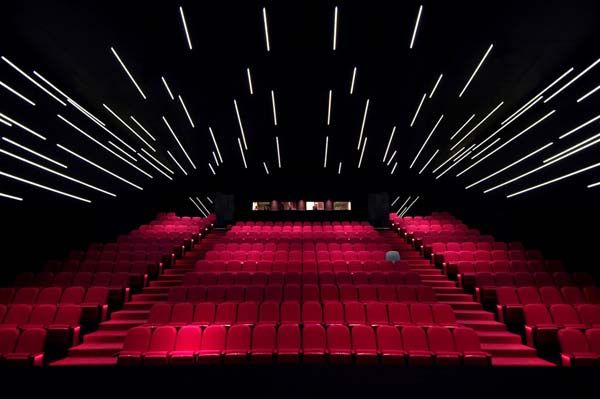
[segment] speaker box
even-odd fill
[[[381,193],[373,193],[369,194],[368,199],[368,219],[369,223],[375,227],[389,227],[389,215],[390,209],[389,200],[389,196],[387,192]]]
[[[215,227],[222,228],[234,222],[234,196],[229,194],[216,193],[215,198],[215,208],[216,218]]]

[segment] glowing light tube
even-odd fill
[[[358,165],[359,170],[361,167],[362,162],[366,147],[367,143],[367,141],[368,137],[365,137],[361,153]]]
[[[263,161],[262,163],[264,167],[266,173],[267,175],[271,174],[269,172],[269,170],[265,162]]]
[[[189,112],[181,96],[182,95],[178,95],[178,98],[187,117],[189,121],[192,128],[195,128],[193,121]]]
[[[214,132],[213,131],[211,127],[209,127],[209,131],[211,135],[212,140],[215,147],[221,163],[223,163],[223,159],[221,155],[219,147],[215,138]]]
[[[241,133],[242,138],[244,145],[244,149],[247,150],[249,150],[248,149],[245,136],[243,127],[240,115],[239,110],[237,103],[237,102],[234,98],[234,105]]]
[[[249,88],[250,95],[252,95],[254,94],[253,89],[251,74],[250,68],[246,68],[248,84]]]
[[[120,117],[110,108],[105,104],[103,104],[104,108],[106,109],[118,120],[126,127],[141,141],[154,152],[157,150],[153,147],[140,135]]]
[[[216,173],[211,163],[209,161],[208,165],[213,175],[216,175]]]
[[[135,162],[138,160],[124,150],[111,141],[109,139],[108,143],[116,149],[122,154],[126,156]]]
[[[410,127],[413,127],[414,124],[421,108],[425,99],[427,95],[427,93],[423,93],[425,94],[423,95],[415,113],[412,120],[411,119]]]
[[[390,137],[388,141],[382,162],[385,162],[391,145],[396,128],[396,126],[394,126],[390,135]]]
[[[342,174],[341,173],[342,166],[342,162],[340,160],[338,168],[338,175]]]
[[[418,200],[420,197],[421,196],[417,196],[413,201],[403,212],[400,216],[403,217]]]
[[[439,84],[443,77],[443,73],[442,75],[441,73],[437,80],[429,96],[430,100],[431,99],[435,92]]]
[[[357,71],[357,67],[354,67],[352,77],[350,89],[350,95],[352,95],[354,91],[355,82]]]
[[[370,100],[368,99],[367,99],[364,112],[363,117],[358,143],[357,150],[360,150],[363,134],[367,116],[369,105]]]
[[[211,197],[206,196],[206,198],[212,205],[213,203],[213,201],[209,198]]]
[[[473,114],[456,132],[451,136],[450,140],[453,140],[466,126],[475,116],[475,114]]]
[[[116,51],[113,47],[111,47],[111,51],[122,67],[139,92],[144,100],[146,100],[147,99],[144,93],[122,60]]]
[[[593,89],[578,99],[577,98],[577,103],[578,103],[584,100],[588,97],[590,96],[599,90],[600,90],[600,85],[599,85]]]
[[[140,150],[145,154],[162,167],[166,170],[172,174],[174,174],[173,170],[172,170],[165,165],[161,162],[155,157],[143,148]]]
[[[424,6],[420,5],[417,17],[413,31],[409,48],[412,49],[414,44],[418,28],[422,12]]]
[[[400,207],[396,213],[398,215],[400,212],[406,205],[410,200],[413,197],[411,196],[410,195]]]
[[[137,153],[138,156],[147,163],[153,168],[170,180],[172,181],[173,179],[166,173],[151,162],[149,162],[151,161],[142,155],[144,154]]]
[[[439,149],[436,149],[435,153],[433,154],[422,168],[419,172],[418,174],[421,175],[422,173],[427,167],[439,152]]]
[[[205,211],[209,214],[210,214],[210,211],[209,210],[200,199],[197,196],[195,197],[198,202]]]
[[[6,137],[2,137],[2,141],[3,140],[36,156],[54,164],[63,168],[68,168],[67,166],[53,159],[35,151]]]
[[[190,197],[188,197],[190,200],[199,211],[203,217],[206,217],[207,215],[205,213],[194,200]]]
[[[171,133],[175,139],[177,143],[188,160],[194,169],[196,169],[196,167],[192,160],[186,151],[181,143],[173,130],[168,122],[164,116],[162,116],[162,119]]]
[[[442,119],[443,119],[444,115],[442,114],[435,125],[426,139],[410,165],[409,169],[412,169],[416,161],[425,147],[431,137],[437,128]]]
[[[500,103],[491,111],[477,124],[466,134],[457,142],[455,143],[453,147],[451,147],[451,150],[453,150],[468,137],[480,126],[492,115],[505,103],[503,101]]]
[[[329,138],[330,137],[326,136],[325,144],[324,161],[323,167],[326,168],[327,166],[328,148]]]
[[[544,102],[545,103],[549,102],[549,101],[560,93],[586,73],[593,68],[599,63],[600,63],[600,58],[597,59],[597,60],[580,73],[564,85],[558,90],[547,98]]]
[[[132,116],[129,117],[146,133],[153,141],[156,141],[156,138],[150,134],[148,130],[139,122]]]
[[[472,156],[471,159],[475,159],[484,153],[490,148],[500,141],[502,139],[499,137],[491,143],[480,151]],[[474,152],[476,147],[476,145],[473,149]]]
[[[395,162],[390,174],[393,175],[395,171],[398,164],[398,162]]]
[[[565,138],[579,130],[586,126],[587,126],[592,123],[599,119],[600,119],[600,115],[597,115],[597,116],[586,122],[580,125],[566,133],[560,136],[559,139],[561,139]]]
[[[43,140],[47,139],[42,135],[27,127],[2,113],[0,113],[0,117],[9,122],[15,125],[37,137]]]
[[[219,161],[215,152],[213,150],[212,153],[215,163],[216,166],[219,166]]]
[[[242,159],[243,160],[244,168],[247,169],[247,165],[244,153],[240,139],[238,137],[238,142]]]
[[[460,147],[462,148],[448,158],[441,164],[438,167],[431,172],[434,173],[435,173],[453,159],[456,159],[462,152],[466,147]]]
[[[586,148],[586,144],[591,145],[595,144],[598,140],[596,140],[600,137],[600,133],[597,134],[576,144],[570,147],[565,150],[558,153],[548,158],[543,161],[545,163],[551,162],[559,158],[564,158],[566,153],[567,154],[571,152],[575,149],[581,148],[582,146]]]
[[[3,56],[0,58],[4,61],[24,77],[43,91],[47,94],[52,98],[61,104],[61,105],[66,106],[67,104],[61,100],[40,84],[32,78],[26,73],[13,63],[5,57]]]
[[[83,202],[89,203],[93,202],[88,199],[84,198],[71,194],[49,187],[17,176],[1,171],[0,170],[0,175],[24,183],[58,194],[71,198],[76,199]]]
[[[397,196],[395,200],[392,202],[390,206],[393,207],[395,204],[400,198],[400,196]]]
[[[328,103],[327,122],[327,126],[331,125],[330,124],[331,117],[332,103],[332,90],[329,90]]]
[[[276,108],[274,91],[272,90],[271,89],[271,94],[272,108],[273,116],[274,126],[277,126],[277,117]]]
[[[263,7],[262,13],[263,13],[264,30],[267,52],[270,52],[270,44],[268,27],[267,16],[266,12],[266,8]]]
[[[337,36],[338,16],[338,8],[336,5],[334,12],[334,20],[333,39],[333,51],[335,51],[337,46]]]
[[[462,90],[459,95],[459,98],[461,98],[475,76],[478,72],[483,63],[491,51],[493,47],[493,44],[491,44],[481,60],[469,79]]]
[[[281,162],[280,149],[278,137],[277,136],[275,137],[276,141],[277,157],[278,163],[278,167],[281,168]]]
[[[8,85],[1,81],[0,82],[0,86],[4,87],[4,88],[12,93],[24,101],[33,106],[37,105],[36,104],[25,96],[20,93]]]
[[[390,157],[387,163],[387,167],[388,166],[390,165],[392,161],[395,157],[397,153],[397,150],[394,150],[394,151]]]
[[[190,50],[192,50],[192,44],[185,17],[184,12],[182,7],[179,8],[183,27],[185,32],[186,37],[189,49]]]
[[[168,149],[167,152],[168,154],[174,162],[184,174],[185,175],[187,176],[188,175],[186,171],[182,166],[172,154]]]
[[[174,97],[170,88],[165,78],[161,76],[161,80],[164,86],[167,91],[168,94],[172,101],[173,99],[174,101]]]
[[[11,199],[18,201],[23,201],[23,198],[7,194],[3,193],[0,193],[0,197]]]

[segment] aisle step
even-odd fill
[[[123,348],[123,342],[119,343],[87,343],[83,344],[70,348],[69,352],[69,356],[78,357],[83,356],[87,357],[94,356],[104,356],[108,357],[115,356]]]
[[[458,320],[494,320],[494,314],[489,312],[480,310],[474,310],[455,310],[455,315]]]
[[[482,343],[481,346],[482,350],[489,353],[495,357],[536,357],[537,355],[535,349],[525,345],[521,344],[502,344],[496,343],[492,344],[488,343]]]
[[[124,330],[122,331],[97,331],[93,333],[84,336],[84,343],[116,343],[123,342],[127,334],[128,330]]]
[[[151,309],[151,308],[154,304],[163,302],[165,301],[134,301],[136,302],[131,302],[125,303],[122,309],[123,310],[145,310],[147,311]]]
[[[127,330],[145,323],[145,320],[110,320],[100,324],[99,331],[120,331]]]
[[[505,331],[477,331],[481,343],[516,344],[522,344],[522,339],[520,335],[512,333]]]
[[[492,366],[509,367],[556,367],[556,364],[537,357],[492,357]]]
[[[470,302],[460,301],[456,302],[448,301],[440,301],[440,302],[449,304],[456,311],[480,311],[482,310],[482,306],[480,303],[472,301]]]
[[[459,302],[473,302],[473,295],[461,293],[449,294],[436,293],[436,297],[438,301]]]
[[[133,294],[132,297],[131,301],[133,302],[162,301],[166,301],[168,298],[168,289],[166,293],[154,294]]]
[[[82,357],[69,357],[50,363],[50,366],[65,367],[80,367],[84,366],[95,367],[103,367],[116,366],[117,362],[117,358],[113,356],[107,357]]]
[[[463,326],[471,328],[479,332],[484,331],[506,331],[506,326],[502,323],[498,322],[494,320],[474,320],[464,319],[462,320],[457,320],[458,324]]]
[[[144,310],[122,310],[112,313],[111,320],[147,320],[150,311]]]

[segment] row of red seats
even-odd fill
[[[351,301],[347,302],[328,301],[323,304],[315,301],[287,301],[281,302],[268,301],[264,302],[216,303],[208,302],[200,303],[180,302],[173,305],[161,303],[153,305],[146,325],[151,326],[167,324],[178,326],[193,324],[205,326],[215,324],[231,325],[238,324],[308,324],[312,323],[357,325],[364,324],[375,326],[384,325],[407,326],[411,325],[456,327],[457,323],[453,309],[448,304],[404,303],[392,303],[370,302],[365,304]]]
[[[56,286],[60,287],[79,286],[103,286],[128,291],[130,287],[141,288],[146,282],[148,278],[147,274],[124,272],[80,272],[76,273],[66,272],[59,273],[55,275],[49,272],[41,272],[37,273],[27,272],[17,274],[13,285],[17,287],[37,287]]]
[[[44,362],[44,352],[46,337],[46,330],[39,328],[32,328],[21,331],[15,328],[7,328],[5,329],[0,329],[0,366],[15,366],[19,367],[28,366],[42,366]]]
[[[408,262],[400,261],[394,263],[383,260],[379,261],[369,261],[365,262],[357,261],[337,261],[333,262],[329,261],[260,261],[256,262],[252,261],[218,261],[200,260],[196,262],[195,271],[230,272],[237,272],[241,271],[248,272],[313,272],[353,272],[364,271],[368,272],[383,271],[407,271],[409,268]]]
[[[153,366],[190,364],[243,363],[250,361],[254,363],[288,362],[321,363],[328,361],[332,363],[342,363],[375,364],[379,362],[390,364],[457,366],[463,364],[469,366],[486,366],[491,364],[490,354],[482,352],[476,332],[467,328],[458,328],[452,331],[439,327],[432,327],[426,331],[418,327],[405,327],[401,331],[391,326],[384,326],[374,329],[368,326],[357,326],[350,329],[342,325],[332,325],[326,329],[317,324],[309,324],[300,329],[294,325],[282,325],[277,330],[274,326],[262,325],[252,328],[246,325],[237,325],[227,329],[222,326],[210,326],[203,330],[193,326],[186,326],[178,331],[172,326],[163,326],[153,330],[143,327],[137,327],[129,331],[122,350],[118,357],[118,364],[125,366]]]
[[[81,263],[66,262],[57,264],[53,263],[46,263],[43,271],[50,273],[66,273],[89,272],[89,273],[104,272],[113,273],[124,272],[132,274],[155,276],[160,272],[161,268],[160,261],[152,262],[147,260],[137,261],[106,261],[86,260]]]
[[[303,285],[287,284],[289,285],[241,286],[234,285],[222,286],[217,285],[207,286],[202,285],[183,287],[172,287],[169,292],[169,299],[178,300],[183,299],[195,302],[213,302],[217,303],[224,302],[260,301],[320,301],[324,303],[330,301],[389,302],[436,302],[436,297],[432,288],[428,286],[388,285],[342,285],[338,286],[331,284],[316,285],[308,284]]]
[[[259,242],[253,243],[241,242],[219,242],[215,243],[212,249],[216,251],[269,251],[322,251],[386,251],[391,250],[391,245],[379,242],[373,243],[353,243],[321,242],[303,241],[285,242]]]
[[[474,274],[474,284],[476,292],[480,292],[482,297],[485,296],[484,291],[489,291],[491,295],[495,295],[495,291],[496,287],[504,287],[535,286],[539,287],[548,286],[555,286],[559,287],[570,286],[593,286],[593,282],[590,275],[586,273],[578,273],[578,280],[573,279],[569,273],[563,272],[548,273],[544,272],[526,273],[494,273],[483,272]],[[463,287],[469,290],[473,289],[471,285],[466,283],[466,281],[463,277]]]
[[[28,287],[24,287],[17,290],[10,288],[0,288],[0,304],[71,304],[92,303],[106,305],[109,291],[107,287],[93,287],[87,288],[80,286],[72,286],[67,288],[59,287],[48,287],[44,288]]]
[[[555,260],[531,260],[527,261],[514,260],[510,261],[461,261],[450,264],[444,264],[443,268],[446,274],[451,278],[456,278],[460,283],[464,276],[472,278],[473,273],[482,272],[501,272],[524,273],[547,272],[564,272],[564,268],[562,262]]]
[[[319,241],[324,241],[329,242],[334,241],[340,243],[354,241],[360,241],[366,243],[373,242],[381,242],[381,236],[376,232],[289,232],[240,232],[230,231],[225,235],[225,240],[249,242],[282,241],[296,241],[300,240]]]
[[[215,260],[228,261],[232,260],[243,261],[258,261],[262,260],[275,261],[299,261],[303,260],[314,261],[359,261],[363,262],[370,261],[379,261],[385,259],[385,251],[339,251],[303,251],[297,250],[289,251],[285,250],[271,251],[226,251],[216,251],[212,250],[205,253],[205,260]]]
[[[0,329],[17,327],[22,329],[36,327],[60,328],[75,329],[80,323],[82,308],[80,305],[66,304],[61,305],[47,304],[40,304],[35,306],[23,304],[15,304],[10,306],[0,305]]]
[[[584,334],[581,330],[567,328],[559,331],[558,336],[561,349],[561,362],[564,367],[581,367],[600,366],[600,328],[588,329]]]
[[[262,233],[260,232],[284,232],[282,233],[291,232],[297,233],[310,232],[351,232],[349,233],[358,232],[360,233],[365,232],[373,232],[375,231],[373,227],[369,225],[314,225],[316,226],[308,225],[284,225],[278,226],[264,225],[260,226],[256,225],[252,226],[244,225],[233,225],[230,231],[235,232]]]
[[[238,221],[234,224],[237,226],[265,226],[263,225],[278,226],[288,225],[297,226],[315,226],[338,225],[355,225],[370,226],[368,222],[364,221],[301,221],[254,221],[250,220],[248,221]]]
[[[212,272],[189,272],[184,275],[183,285],[244,285],[249,286],[254,285],[299,284],[335,284],[339,285],[346,284],[374,284],[383,285],[387,284],[400,285],[418,285],[422,283],[419,274],[415,272],[401,272],[397,271],[387,272],[323,272],[319,273],[313,272],[272,272],[270,273],[258,272],[251,273],[247,272],[239,272],[235,273],[229,272],[218,273]]]

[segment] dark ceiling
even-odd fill
[[[478,143],[497,129],[506,118],[571,67],[575,70],[547,93],[546,97],[598,59],[600,2],[594,1],[305,1],[109,1],[21,1],[2,4],[1,54],[36,79],[34,69],[105,123],[109,129],[138,151],[147,146],[101,106],[106,103],[145,139],[149,138],[129,117],[133,116],[156,138],[154,155],[175,173],[171,182],[133,153],[137,165],[155,177],[151,180],[81,135],[56,116],[60,114],[106,145],[115,139],[70,105],[65,108],[0,60],[0,79],[36,103],[34,107],[0,87],[0,112],[47,136],[45,142],[15,127],[0,126],[0,135],[28,146],[69,166],[60,171],[117,194],[116,199],[40,170],[0,153],[0,170],[92,200],[91,206],[0,176],[0,192],[25,197],[24,207],[65,201],[69,206],[116,207],[124,197],[128,205],[140,201],[174,205],[187,201],[186,196],[223,190],[258,197],[293,195],[347,196],[385,189],[393,195],[431,195],[442,192],[465,196],[464,187],[553,140],[553,146],[488,182],[496,184],[540,165],[544,158],[599,132],[597,122],[561,141],[558,136],[599,114],[600,91],[580,103],[575,101],[600,83],[600,65],[585,75],[547,104],[541,101],[499,134],[497,147],[551,111],[553,115],[460,177],[455,175],[474,161],[469,157],[438,180],[431,171],[448,158],[452,145],[503,100],[504,104],[457,148]],[[483,184],[469,191],[472,200],[506,201],[505,195],[599,162],[598,148],[592,147],[492,194],[482,195]],[[591,170],[557,185],[568,189],[551,192],[564,200],[571,194],[599,197],[595,190],[585,186],[600,179],[600,170]],[[144,188],[142,192],[56,147],[57,142]],[[246,136],[248,170],[244,169],[237,141],[240,134],[233,101],[237,100]],[[357,147],[366,100],[370,100],[364,131],[368,141],[360,170]],[[179,101],[170,99],[160,79],[164,75],[175,95],[182,95],[196,127],[192,129]],[[443,77],[432,99],[426,99],[412,129],[409,125],[423,94],[430,93],[441,72]],[[147,97],[145,101],[112,54],[113,45]],[[0,140],[1,148],[55,169],[57,167]],[[193,169],[160,117],[165,116],[198,169]],[[212,126],[225,163],[216,167],[208,127]],[[389,153],[398,153],[389,167],[382,160],[393,125],[397,127]],[[409,166],[442,113],[444,117],[411,170]],[[495,45],[461,98],[459,94],[491,44]],[[184,9],[194,50],[188,48],[178,6]],[[267,53],[262,16],[264,6],[268,17],[271,51]],[[413,49],[408,49],[420,4],[423,10]],[[337,50],[332,49],[335,5],[338,9]],[[450,138],[473,113],[477,115],[452,143]],[[329,89],[333,92],[331,126],[326,125]],[[278,125],[274,127],[270,91],[275,93]],[[185,177],[165,151],[169,150],[190,175]],[[544,199],[544,189],[515,198]],[[245,68],[251,68],[254,94],[250,96]],[[422,175],[417,174],[438,148],[439,153]],[[275,137],[279,137],[282,167],[278,169]],[[353,95],[349,93],[354,66],[358,68]],[[327,168],[323,168],[326,135],[329,139]],[[207,163],[211,162],[217,175],[212,174]],[[344,163],[338,177],[339,162]]]

